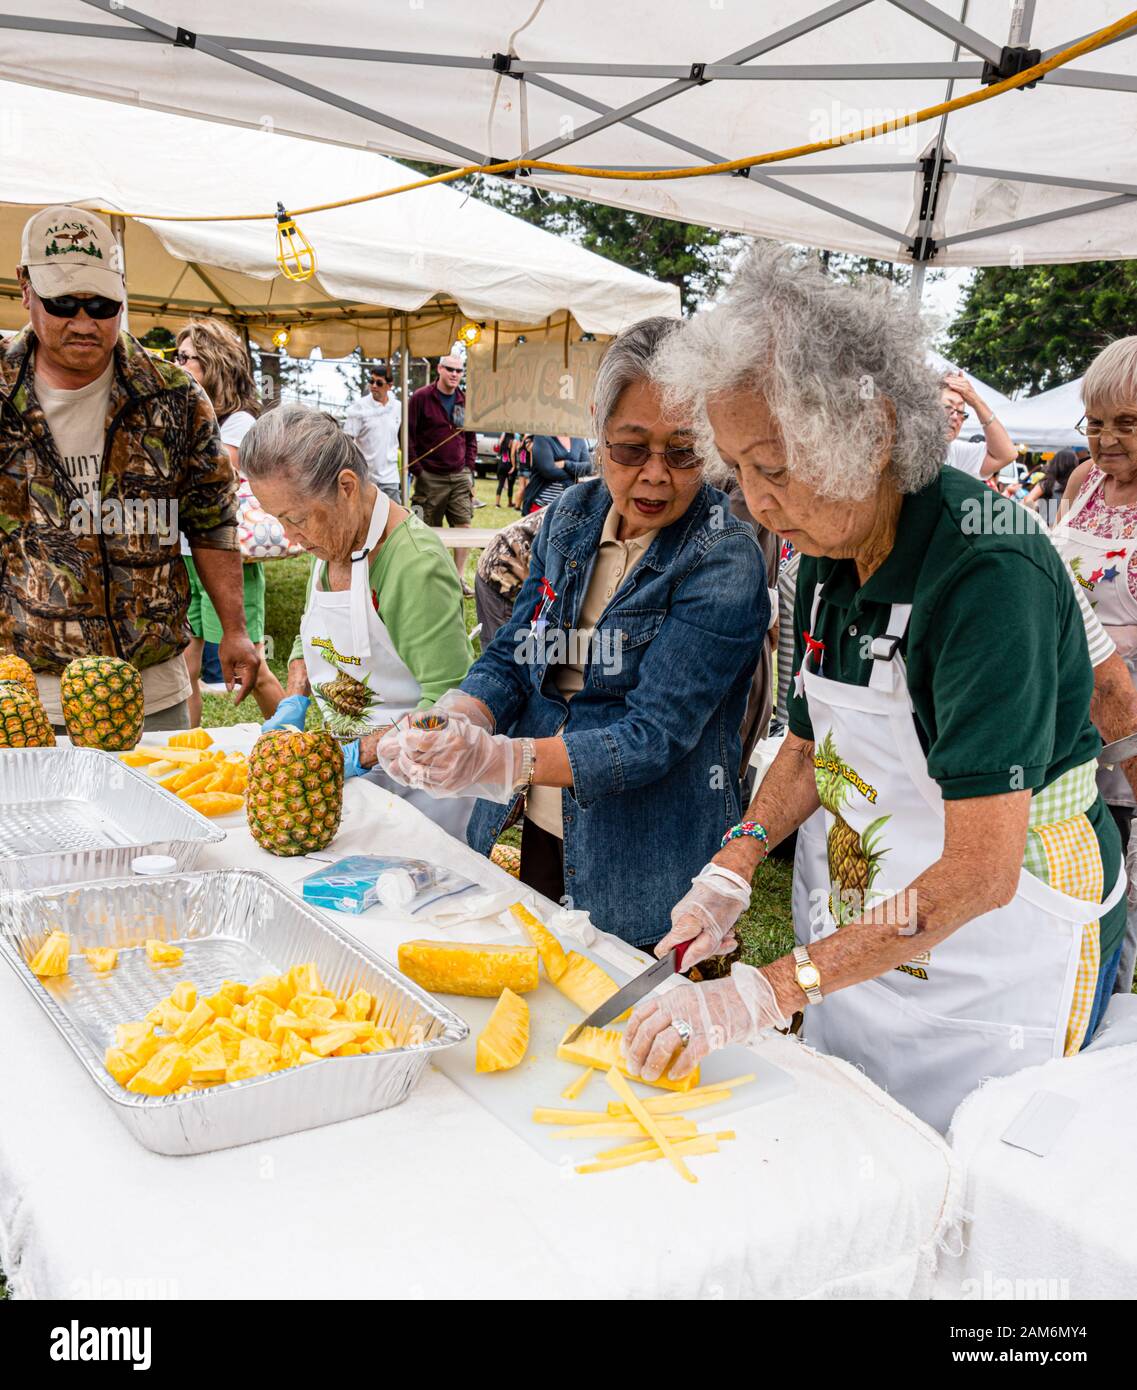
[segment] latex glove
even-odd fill
[[[495,727],[494,718],[482,702],[462,691],[460,687],[454,687],[446,691],[428,712],[433,713],[444,713],[450,718],[464,718],[478,727],[492,733]]]
[[[261,725],[261,733],[292,724],[300,730],[304,729],[307,712],[310,704],[310,698],[299,694],[284,696],[273,715]]]
[[[671,911],[671,931],[655,946],[656,957],[661,957],[681,942],[691,941],[683,960],[683,971],[709,957],[727,954],[738,945],[732,929],[751,902],[751,886],[743,877],[726,867],[712,862],[706,865],[692,881],[692,888]]]
[[[745,1045],[756,1041],[763,1029],[785,1025],[771,985],[761,970],[736,962],[730,976],[696,984],[684,983],[644,1001],[634,1010],[624,1033],[623,1054],[631,1072],[653,1082],[665,1073],[677,1081],[690,1073],[709,1053],[732,1043]],[[672,1025],[677,1019],[688,1024],[692,1032],[686,1049],[681,1048],[681,1038]]]
[[[403,725],[383,737],[377,747],[377,758],[391,777],[407,786],[425,790],[435,797],[473,796],[507,804],[511,801],[522,763],[521,742],[502,735],[496,735],[462,717],[452,719],[445,728],[428,732]]]
[[[358,776],[366,775],[371,769],[363,767],[360,760],[360,740],[356,740],[341,746],[344,759],[344,774],[346,780]]]

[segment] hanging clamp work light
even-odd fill
[[[317,266],[316,255],[314,248],[281,203],[277,204],[277,263],[283,275],[289,280],[298,282],[307,281],[315,274]]]

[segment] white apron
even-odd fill
[[[1104,474],[1095,486],[1084,491],[1077,499],[1068,514],[1052,529],[1051,538],[1085,592],[1096,616],[1116,645],[1137,687],[1137,602],[1129,590],[1128,569],[1131,558],[1137,550],[1137,537],[1110,539],[1079,530],[1075,524],[1079,516],[1104,483]],[[1099,791],[1108,803],[1130,807],[1136,805],[1133,792],[1120,767],[1099,769],[1097,776]]]
[[[422,693],[418,681],[400,657],[371,597],[369,577],[370,556],[386,528],[391,502],[379,490],[363,551],[353,553],[350,588],[340,591],[322,590],[315,581],[300,626],[305,663],[314,698],[324,708],[317,687],[332,683],[343,673],[367,684],[372,702],[363,717],[370,728],[383,727],[416,708]],[[417,807],[431,820],[464,843],[466,826],[475,798],[435,798],[422,790],[405,787],[377,768],[367,773],[369,779]]]
[[[934,1128],[946,1132],[958,1103],[988,1077],[1005,1075],[1062,1055],[1078,969],[1083,925],[1097,921],[1118,901],[1126,886],[1123,874],[1105,904],[1087,904],[1057,891],[1022,870],[1016,895],[1009,905],[973,919],[928,952],[914,936],[911,962],[877,978],[837,991],[804,1010],[803,1036],[810,1045],[861,1066],[870,1077]],[[886,637],[874,639],[871,683],[863,688],[826,679],[803,660],[803,683],[817,751],[829,734],[836,758],[857,780],[841,775],[846,792],[841,818],[859,835],[883,816],[887,818],[870,839],[882,856],[867,899],[871,905],[905,889],[941,855],[945,836],[942,794],[927,772],[898,644],[907,627],[912,605],[893,605]],[[801,867],[812,876],[810,940],[817,941],[838,929],[828,908],[829,874],[825,853],[802,854]],[[821,585],[815,591],[810,631],[815,631]],[[825,811],[827,836],[837,822]]]

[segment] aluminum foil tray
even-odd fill
[[[225,833],[138,769],[130,768],[113,755],[92,749],[65,746],[45,749],[0,750],[0,888],[21,889],[129,874],[131,861],[142,854],[172,855],[180,869],[193,869],[205,845],[223,840]]]
[[[131,878],[0,895],[0,952],[25,983],[131,1134],[149,1150],[174,1155],[201,1153],[263,1140],[389,1108],[406,1098],[431,1057],[467,1038],[469,1027],[456,1015],[274,880],[254,871],[224,871]],[[326,986],[342,996],[363,987],[377,998],[371,1018],[392,1032],[399,1047],[381,1052],[323,1061],[209,1089],[170,1097],[145,1097],[126,1091],[104,1070],[103,1056],[118,1023],[140,1019],[181,980],[193,980],[201,996],[215,993],[225,977],[246,982],[314,960]],[[73,940],[69,975],[39,981],[27,964],[52,929],[67,931]],[[184,947],[184,960],[176,967],[159,968],[149,964],[142,942],[152,936]],[[120,949],[116,970],[100,977],[88,967],[81,946],[112,945]]]

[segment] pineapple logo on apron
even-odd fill
[[[859,834],[840,814],[856,790],[875,802],[876,790],[866,784],[840,756],[830,729],[814,752],[815,776],[821,806],[834,817],[827,836],[827,855],[830,884],[829,909],[838,928],[859,916],[869,904],[872,888],[888,850],[882,843],[882,830],[891,815],[880,815]]]
[[[371,712],[380,699],[369,685],[369,673],[361,681],[341,669],[334,680],[321,683],[313,687],[325,725],[331,733],[340,737],[355,738],[368,732],[374,727]]]

